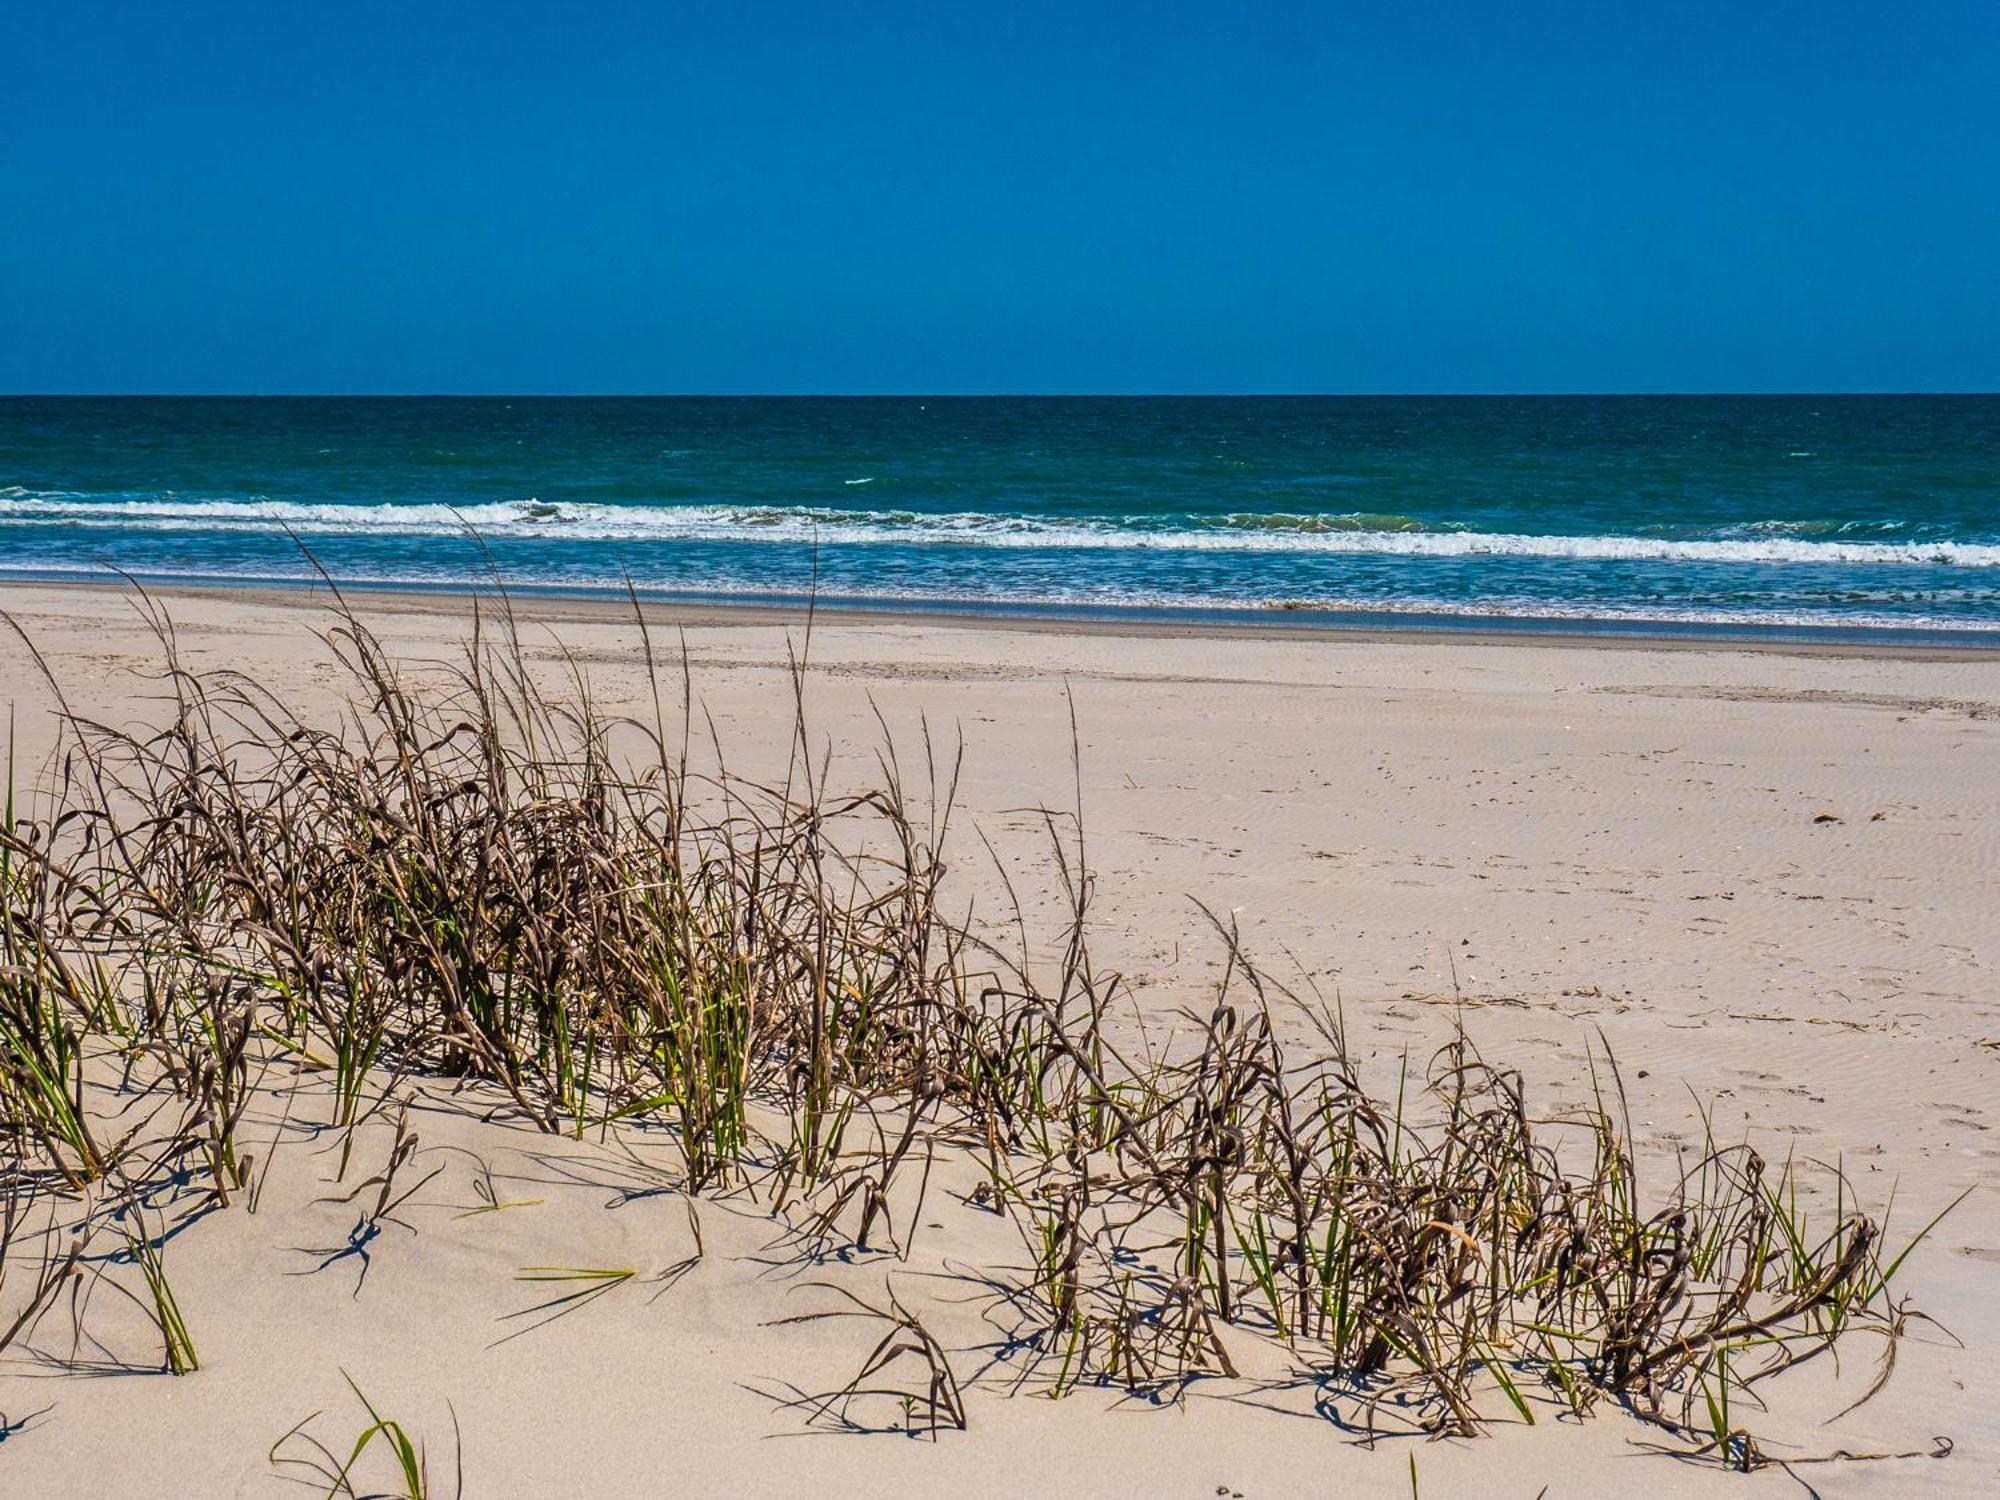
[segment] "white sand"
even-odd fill
[[[1845,1164],[1866,1192],[1898,1194],[1893,1241],[1969,1186],[1978,1189],[1906,1267],[1904,1285],[1965,1347],[1917,1324],[1886,1394],[1833,1429],[1814,1425],[1865,1389],[1877,1345],[1859,1340],[1843,1374],[1808,1372],[1767,1428],[1802,1453],[1958,1444],[1952,1458],[1800,1469],[1825,1494],[1991,1494],[2000,1483],[2000,1141],[2000,657],[1073,631],[821,619],[813,644],[810,712],[856,780],[877,741],[870,698],[911,750],[919,716],[968,738],[963,804],[1012,861],[1031,862],[1039,838],[1024,806],[1070,801],[1069,702],[1076,706],[1102,962],[1124,966],[1157,1016],[1200,998],[1218,957],[1189,897],[1236,914],[1252,947],[1282,968],[1286,950],[1344,1000],[1355,1039],[1386,1081],[1405,1047],[1421,1062],[1452,1025],[1454,989],[1487,1055],[1523,1068],[1537,1110],[1581,1097],[1587,1048],[1601,1031],[1625,1070],[1638,1135],[1657,1147],[1698,1134],[1694,1100],[1712,1101],[1718,1133]],[[13,1351],[0,1365],[0,1412],[48,1411],[0,1445],[0,1496],[283,1495],[264,1450],[308,1411],[336,1447],[359,1430],[340,1370],[428,1440],[449,1494],[451,1403],[463,1428],[467,1495],[925,1494],[1182,1495],[1407,1494],[1414,1452],[1424,1494],[1592,1495],[1635,1483],[1663,1492],[1796,1493],[1783,1473],[1742,1478],[1640,1454],[1657,1433],[1617,1414],[1449,1443],[1388,1439],[1369,1451],[1324,1417],[1281,1353],[1232,1340],[1255,1382],[1203,1382],[1181,1407],[1154,1409],[1088,1390],[1061,1402],[1006,1394],[992,1323],[961,1277],[1022,1260],[1011,1229],[935,1188],[910,1261],[803,1267],[754,1203],[703,1203],[708,1256],[669,1287],[651,1280],[690,1251],[667,1142],[563,1143],[475,1118],[435,1088],[416,1122],[437,1177],[377,1241],[359,1294],[354,1259],[305,1275],[346,1238],[354,1207],[325,1201],[334,1165],[320,1142],[281,1145],[260,1212],[215,1212],[174,1242],[169,1264],[205,1367],[195,1376],[75,1379]],[[969,1388],[970,1430],[938,1441],[811,1433],[768,1392],[839,1384],[878,1336],[863,1324],[763,1325],[815,1305],[815,1278],[877,1293],[886,1271],[949,1347]],[[121,720],[143,717],[150,643],[123,600],[102,590],[13,585],[0,600],[39,642],[79,710]],[[686,617],[695,682],[739,770],[781,761],[790,712],[783,621],[713,613]],[[300,702],[336,684],[297,598],[189,594],[170,601],[190,665],[239,667]],[[584,661],[605,707],[638,709],[644,689],[631,625],[589,605],[535,605]],[[511,1279],[527,1264],[638,1267],[641,1277],[522,1337],[503,1315],[560,1291]],[[378,598],[370,619],[397,649],[435,658],[462,636],[462,603]],[[23,782],[51,744],[50,698],[13,639],[0,639],[0,696],[16,703]],[[105,1305],[92,1314],[118,1358],[157,1360],[142,1322]],[[475,1155],[527,1206],[469,1218]],[[966,838],[964,888],[990,902],[996,884]],[[370,1126],[357,1159],[371,1172],[387,1148],[387,1123]],[[52,1316],[34,1346],[67,1348]]]

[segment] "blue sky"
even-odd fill
[[[2000,388],[2000,7],[1989,0],[1458,4],[836,4],[162,3],[0,2],[0,391],[1462,391]]]

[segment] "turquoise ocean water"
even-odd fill
[[[514,585],[579,590],[619,587],[692,598],[799,597],[1001,611],[1143,611],[1162,616],[1710,631],[1902,630],[1942,637],[2000,631],[2000,396],[1560,398],[0,398],[0,574],[262,581],[308,579],[305,546],[334,577],[359,583],[470,586],[494,566]]]

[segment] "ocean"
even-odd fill
[[[1744,634],[1915,632],[1946,639],[2000,630],[2000,396],[1786,396],[1454,398],[0,398],[0,575],[99,578],[116,568],[146,581],[306,582],[320,567],[343,583],[460,588],[500,576],[517,589],[622,590],[699,600],[789,600],[995,612]]]

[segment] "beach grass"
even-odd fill
[[[323,1482],[325,1500],[444,1500],[444,1493],[432,1485],[427,1448],[400,1421],[384,1416],[351,1376],[343,1371],[341,1376],[367,1418],[343,1456],[323,1442],[310,1429],[324,1414],[316,1411],[293,1426],[270,1447],[268,1461],[277,1470],[300,1477],[300,1470],[315,1489]],[[361,1473],[377,1450],[386,1454],[386,1470],[397,1486],[388,1491],[371,1484],[363,1490]],[[452,1498],[463,1492],[462,1451],[458,1446],[454,1419],[455,1468]]]
[[[240,1123],[277,1062],[331,1076],[344,1177],[359,1122],[396,1108],[387,1162],[350,1191],[363,1246],[422,1186],[402,1080],[447,1079],[491,1087],[535,1130],[570,1136],[645,1124],[671,1136],[686,1194],[753,1194],[815,1244],[909,1254],[935,1162],[948,1155],[977,1164],[981,1202],[1018,1228],[1027,1268],[985,1267],[1016,1314],[1024,1380],[1055,1398],[1098,1384],[1163,1400],[1239,1369],[1232,1346],[1265,1341],[1311,1372],[1436,1435],[1474,1436],[1499,1421],[1624,1409],[1691,1453],[1745,1469],[1766,1461],[1744,1421],[1759,1388],[1866,1328],[1894,1343],[1910,1316],[1895,1279],[1919,1233],[1896,1247],[1834,1166],[1835,1213],[1810,1221],[1796,1165],[1705,1135],[1666,1177],[1642,1186],[1616,1060],[1601,1048],[1587,1107],[1538,1116],[1520,1073],[1484,1058],[1463,1030],[1379,1094],[1362,1074],[1339,1005],[1267,972],[1227,921],[1202,913],[1224,974],[1167,1045],[1136,1047],[1115,1025],[1128,993],[1090,957],[1091,871],[1081,806],[1041,811],[1064,920],[1041,959],[948,905],[949,841],[962,748],[932,744],[907,769],[885,727],[873,784],[844,790],[809,734],[801,652],[785,774],[765,782],[689,769],[697,716],[686,664],[661,663],[639,617],[653,697],[649,719],[605,715],[574,662],[560,693],[537,677],[504,596],[484,602],[458,662],[415,674],[341,601],[324,636],[348,683],[333,712],[301,713],[244,675],[188,667],[165,609],[146,602],[160,648],[161,715],[142,730],[69,717],[57,772],[9,811],[0,839],[0,1117],[9,1201],[67,1203],[80,1225],[137,1209],[167,1173],[197,1172],[211,1211],[230,1210],[251,1178]],[[852,1304],[801,1318],[862,1317],[886,1329],[847,1384],[802,1400],[817,1418],[885,1397],[929,1437],[968,1425],[966,1393],[918,1311],[836,1290]],[[388,1449],[408,1495],[429,1493],[420,1447],[354,1389],[368,1419],[345,1464],[315,1445],[333,1494],[375,1444]],[[199,1368],[154,1236],[127,1234],[173,1372]],[[639,1267],[533,1266],[518,1274],[556,1293],[527,1312],[556,1316],[616,1291]],[[48,1304],[46,1254],[16,1330]],[[488,1182],[476,1214],[513,1207]],[[106,1140],[101,1119],[140,1121]]]

